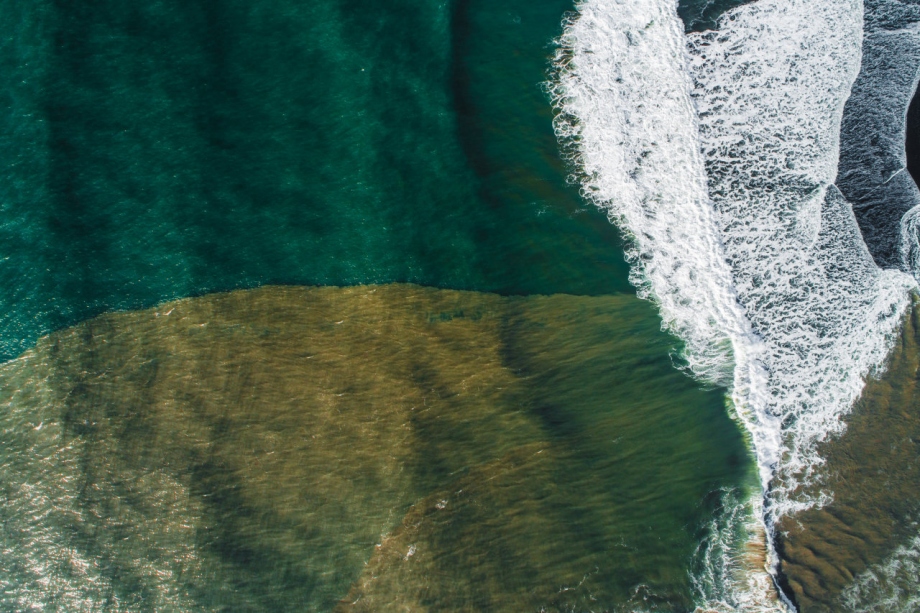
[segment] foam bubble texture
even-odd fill
[[[721,511],[713,515],[706,537],[702,540],[694,556],[694,566],[691,578],[699,610],[708,613],[773,613],[785,609],[777,597],[770,574],[764,572],[762,555],[767,548],[762,521],[762,500],[760,496],[749,497],[747,492],[732,489],[721,491]]]
[[[671,0],[584,0],[566,26],[556,58],[556,131],[580,170],[584,194],[608,212],[631,239],[627,257],[633,264],[633,280],[641,295],[658,302],[665,327],[683,338],[688,366],[704,380],[730,385],[737,413],[751,434],[766,498],[763,514],[768,532],[775,518],[823,501],[802,496],[799,485],[814,480],[821,461],[815,445],[843,429],[841,419],[862,391],[865,376],[882,367],[916,282],[906,274],[878,268],[867,249],[850,205],[833,184],[837,173],[842,111],[860,67],[864,12],[860,0],[760,0],[725,13],[718,31],[684,35]],[[749,585],[735,585],[721,601],[744,610],[775,610],[777,604]],[[732,574],[710,567],[713,577]]]
[[[843,108],[860,66],[863,17],[861,1],[762,0],[724,15],[719,31],[689,36],[702,150],[706,160],[709,189],[738,297],[754,329],[767,346],[762,358],[769,374],[766,392],[749,400],[759,411],[777,417],[782,422],[783,441],[775,462],[770,511],[777,516],[815,503],[793,494],[801,479],[809,480],[820,461],[814,445],[844,428],[840,419],[860,394],[865,376],[882,365],[908,301],[912,280],[899,272],[878,270],[869,254],[849,205],[831,184],[836,177]]]
[[[584,191],[632,236],[627,258],[634,264],[632,280],[644,297],[652,297],[661,304],[666,325],[687,342],[687,358],[694,370],[715,381],[730,381],[732,370],[724,368],[731,355],[721,318],[737,319],[737,314],[721,311],[732,299],[726,292],[731,279],[720,253],[718,239],[713,230],[703,165],[697,146],[695,115],[689,93],[691,84],[686,68],[682,34],[669,3],[604,0],[580,5],[580,17],[566,28],[557,65],[564,66],[556,90],[561,114],[556,121],[557,133],[565,140],[577,142],[578,163],[585,174]]]
[[[920,65],[920,6],[905,4],[897,0],[867,0],[865,4],[865,30],[861,70],[845,107],[841,135],[841,149],[837,185],[852,204],[866,242],[877,263],[884,268],[899,268],[906,271],[916,270],[917,233],[910,229],[916,225],[909,222],[915,215],[904,216],[920,203],[920,192],[907,171],[904,145],[907,108],[916,89]]]
[[[733,274],[727,265],[707,185],[706,170],[699,146],[699,132],[684,34],[673,3],[656,0],[598,0],[580,3],[578,17],[567,23],[556,59],[557,78],[553,91],[557,108],[556,131],[582,173],[583,192],[624,229],[630,241],[626,257],[633,263],[632,280],[642,296],[658,302],[665,327],[685,341],[684,357],[692,370],[705,380],[731,387],[738,412],[752,436],[759,457],[773,458],[760,463],[762,484],[768,484],[781,442],[781,426],[774,416],[749,410],[747,398],[764,394],[767,377],[758,359],[763,345],[750,326],[734,292]],[[739,577],[737,561],[725,536],[740,528],[731,520],[728,525],[713,529],[709,544],[701,551],[697,585],[700,597],[709,607],[732,608],[746,602],[745,611],[773,611],[778,609],[770,578],[763,568]],[[751,522],[750,508],[761,508],[759,497],[728,513]],[[748,534],[759,533],[761,548],[765,532],[741,527]],[[758,511],[754,523],[762,521]]]

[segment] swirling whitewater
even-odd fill
[[[556,132],[577,166],[585,195],[606,211],[628,236],[632,278],[641,295],[658,303],[664,326],[683,340],[688,367],[704,381],[729,386],[733,408],[750,434],[763,492],[746,503],[769,550],[765,569],[747,567],[720,542],[727,538],[725,529],[714,529],[712,550],[696,580],[701,608],[770,612],[788,607],[770,581],[775,568],[771,534],[775,519],[827,501],[802,495],[800,485],[813,482],[821,462],[815,445],[844,428],[841,419],[861,393],[866,375],[881,370],[917,282],[901,271],[880,269],[869,254],[850,205],[833,184],[837,173],[842,112],[860,68],[863,36],[863,8],[861,0],[760,0],[725,13],[717,31],[685,35],[673,0],[583,0],[566,24],[555,60],[556,78],[552,90],[557,111]],[[747,526],[750,539],[759,533],[756,525]]]

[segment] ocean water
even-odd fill
[[[868,247],[879,267],[917,270],[918,259],[913,208],[920,204],[920,193],[907,167],[906,150],[916,146],[917,134],[905,145],[907,126],[905,116],[916,89],[920,65],[920,34],[917,30],[920,14],[917,6],[910,3],[870,0],[865,3],[863,54],[860,72],[844,111],[841,133],[840,162],[836,184],[850,201]]]
[[[715,586],[763,565],[766,546],[749,504],[760,490],[746,434],[726,408],[725,380],[701,382],[686,373],[687,355],[652,305],[635,297],[621,229],[584,197],[557,142],[548,86],[556,43],[571,1],[449,2],[127,2],[1,4],[0,16],[10,27],[0,49],[5,78],[0,206],[2,450],[0,454],[0,611],[274,611],[325,610],[539,611],[692,611]],[[689,25],[709,23],[715,10],[688,4]]]
[[[8,34],[0,44],[5,86],[0,179],[0,400],[0,515],[0,609],[14,611],[763,611],[913,610],[917,561],[914,389],[917,251],[917,187],[909,177],[910,102],[918,77],[916,6],[896,0],[687,0],[396,1],[222,2],[0,3]],[[869,472],[889,474],[881,488]]]
[[[563,292],[594,295],[628,291],[617,232],[566,183],[543,92],[549,43],[558,33],[566,2],[392,4],[315,2],[274,5],[234,2],[186,3],[184,2],[3,5],[11,29],[0,54],[8,79],[4,102],[2,255],[3,313],[0,356],[14,357],[41,335],[107,310],[146,307],[165,299],[270,283],[346,284],[400,281],[514,294]]]
[[[667,353],[674,340],[662,331],[652,306],[630,295],[591,297],[565,295],[513,297],[394,284],[344,288],[269,287],[167,303],[149,310],[104,315],[41,340],[37,346],[0,369],[3,488],[4,611],[254,611],[541,610],[692,611],[696,597],[690,569],[703,563],[699,548],[728,496],[747,496],[752,464],[743,436],[724,411],[723,390],[701,391],[693,380],[675,371]]]
[[[808,488],[833,493],[830,503],[783,519],[779,527],[782,537],[776,541],[783,557],[781,567],[786,587],[803,611],[882,611],[903,612],[915,610],[917,602],[916,576],[918,553],[916,511],[920,505],[917,451],[920,423],[916,382],[920,313],[915,302],[889,359],[884,378],[869,380],[859,401],[844,418],[846,429],[842,436],[825,441],[818,449],[826,464]]]

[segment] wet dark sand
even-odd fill
[[[842,611],[841,593],[860,573],[884,560],[898,547],[917,534],[915,520],[920,509],[920,325],[920,306],[916,305],[906,321],[898,343],[891,354],[888,369],[881,379],[869,381],[861,399],[846,420],[848,429],[840,438],[824,444],[820,452],[828,461],[821,471],[824,477],[821,489],[832,492],[835,500],[823,509],[814,509],[786,519],[779,525],[780,535],[777,543],[785,576],[802,613]]]

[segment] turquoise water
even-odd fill
[[[209,2],[3,3],[0,13],[14,35],[0,43],[0,64],[7,79],[0,150],[0,258],[1,306],[0,359],[16,356],[39,336],[107,310],[139,308],[172,298],[269,283],[344,284],[397,281],[516,294],[561,292],[592,295],[630,292],[617,231],[569,185],[551,128],[551,111],[540,84],[545,81],[552,39],[561,32],[561,15],[573,8],[571,0],[485,2],[462,0],[450,3],[288,2],[280,4]],[[681,11],[690,28],[710,25],[725,3],[686,2]]]
[[[0,357],[13,357],[42,334],[106,310],[139,308],[170,298],[270,283],[345,284],[398,281],[514,294],[563,292],[592,295],[630,291],[616,230],[567,184],[551,127],[551,111],[539,84],[546,79],[547,57],[569,2],[376,3],[372,2],[196,3],[6,3],[2,11],[16,36],[3,41],[0,57],[7,78],[2,146],[0,253],[3,285]]]

